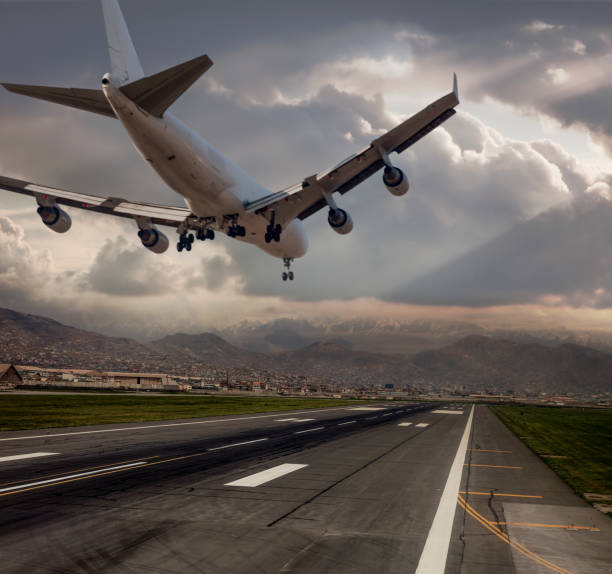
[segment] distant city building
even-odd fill
[[[22,383],[23,379],[21,375],[14,365],[10,364],[0,364],[0,389],[12,389],[17,385]]]

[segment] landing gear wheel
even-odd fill
[[[214,230],[210,229],[206,229],[206,238],[210,240],[214,240],[215,236]]]
[[[292,281],[294,280],[294,274],[291,270],[288,274],[288,279]]]
[[[272,239],[272,238],[269,232],[266,232],[265,236],[264,238],[266,243],[270,243]]]
[[[187,237],[187,240],[188,244],[193,244],[195,239],[193,234],[189,234]]]
[[[288,273],[287,272],[283,272],[282,275],[282,279],[283,281],[287,281],[288,277]]]
[[[204,241],[206,238],[205,231],[203,230],[198,230],[196,233],[196,239],[200,241]]]
[[[187,251],[191,251],[192,247],[192,242],[188,242],[185,244],[185,248]]]
[[[177,244],[177,250],[178,252],[182,252],[184,246],[181,240]]]

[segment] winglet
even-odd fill
[[[453,76],[453,92],[458,101],[459,101],[458,82],[456,73],[454,73]]]

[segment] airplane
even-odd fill
[[[66,88],[3,83],[4,88],[12,92],[115,118],[121,122],[139,153],[172,190],[184,198],[187,207],[177,207],[127,200],[116,196],[103,197],[59,189],[22,180],[0,176],[0,188],[34,197],[38,206],[37,211],[47,228],[59,233],[67,232],[71,226],[71,217],[60,205],[133,219],[138,227],[138,235],[144,247],[155,253],[164,253],[171,241],[157,226],[175,227],[178,234],[177,251],[191,251],[194,240],[213,240],[216,232],[255,245],[270,255],[284,259],[283,281],[294,280],[291,262],[307,253],[308,240],[303,221],[322,209],[328,208],[328,223],[335,232],[344,235],[353,230],[353,221],[349,213],[339,206],[333,194],[343,195],[381,169],[384,186],[395,196],[403,196],[409,189],[408,179],[401,169],[393,165],[389,154],[402,152],[452,116],[459,102],[456,74],[453,79],[453,90],[389,131],[373,140],[368,146],[326,170],[307,177],[297,184],[275,192],[270,192],[169,112],[168,108],[214,64],[206,54],[149,76],[145,77],[117,0],[101,0],[112,70],[101,78],[101,89]]]

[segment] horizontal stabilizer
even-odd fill
[[[155,116],[161,117],[166,109],[177,99],[200,77],[214,64],[206,54],[153,75],[134,81],[119,88],[125,95],[146,111]],[[2,83],[3,87],[12,92],[104,115],[115,118],[115,115],[102,90],[65,88]]]
[[[8,90],[12,92],[88,111],[115,118],[115,115],[104,94],[101,90],[84,89],[74,88],[63,88],[43,86],[24,85],[3,83],[2,85]]]
[[[120,90],[143,109],[155,116],[161,117],[166,109],[175,101],[198,79],[214,64],[206,54],[153,75],[135,81],[121,87]]]

